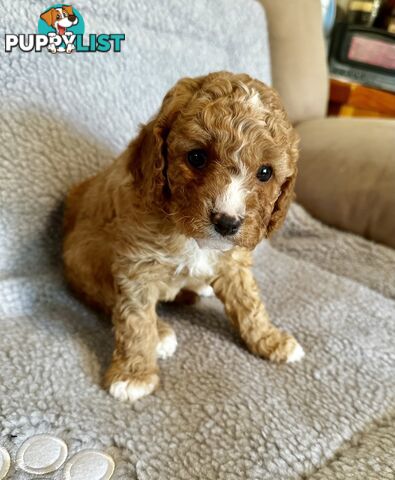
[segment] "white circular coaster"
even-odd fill
[[[32,436],[24,442],[20,448],[17,454],[16,462],[19,468],[31,474],[44,474],[52,472],[56,470],[62,466],[66,459],[68,451],[67,446],[64,441],[56,437],[45,434]]]
[[[65,467],[64,474],[65,480],[108,480],[112,477],[115,467],[115,463],[111,456],[103,452],[88,449],[80,452],[73,456],[67,463]]]
[[[9,470],[10,466],[10,456],[8,452],[5,448],[0,446],[0,480],[4,479],[6,476]]]

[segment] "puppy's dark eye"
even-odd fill
[[[264,165],[260,167],[257,173],[257,178],[262,182],[267,182],[271,177],[273,172],[271,167],[267,165]]]
[[[188,163],[193,167],[199,169],[201,169],[205,167],[207,163],[207,154],[204,150],[200,149],[196,149],[189,152],[188,151],[187,157]]]

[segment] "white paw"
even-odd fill
[[[76,49],[75,48],[74,44],[68,44],[66,48],[66,53],[70,54],[72,52]]]
[[[214,291],[212,287],[208,285],[206,285],[199,289],[198,289],[196,293],[203,297],[210,297],[214,296]]]
[[[129,380],[130,381],[117,381],[111,384],[109,391],[112,396],[117,399],[121,401],[128,401],[133,402],[143,397],[148,395],[153,392],[159,381],[158,375],[151,375],[150,379],[146,382]]]
[[[156,351],[157,357],[161,359],[165,359],[170,357],[175,353],[177,346],[177,340],[176,336],[174,332],[171,333],[160,340],[157,346]]]
[[[298,344],[296,344],[294,348],[288,356],[286,363],[291,363],[300,361],[305,355],[305,353],[302,347]]]

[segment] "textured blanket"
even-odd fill
[[[237,480],[343,479],[393,480],[395,473],[395,251],[328,228],[311,219],[298,205],[293,206],[284,230],[270,243],[261,244],[255,254],[255,272],[270,314],[276,324],[293,332],[305,349],[306,357],[300,364],[273,365],[249,354],[231,329],[217,299],[204,299],[195,307],[160,306],[160,313],[175,328],[180,345],[174,357],[161,362],[161,389],[133,405],[117,402],[99,387],[100,377],[112,350],[111,323],[85,307],[69,294],[63,280],[59,258],[61,205],[68,186],[109,162],[129,141],[139,122],[146,120],[158,107],[161,97],[178,77],[222,69],[245,71],[269,82],[265,20],[260,5],[248,0],[196,0],[110,2],[87,0],[80,5],[87,32],[127,33],[122,53],[5,53],[0,43],[0,446],[11,452],[10,479],[27,480],[32,476],[15,467],[17,451],[26,439],[38,433],[49,433],[66,441],[70,456],[90,447],[110,454],[115,461],[114,479],[165,480]],[[34,32],[40,14],[48,5],[40,0],[27,9],[21,2],[2,0],[1,32]],[[60,480],[64,472],[62,468],[42,478]]]

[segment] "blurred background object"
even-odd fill
[[[321,0],[322,15],[324,28],[325,36],[329,36],[334,24],[336,16],[336,0]]]
[[[332,78],[341,78],[385,90],[395,92],[395,35],[385,30],[362,26],[343,23],[337,23],[333,31],[329,56],[329,66]]]
[[[329,54],[330,90],[329,114],[342,116],[395,117],[395,0],[338,0],[338,13],[331,37]]]
[[[357,117],[374,117],[393,118],[395,115],[395,95],[379,89],[370,88],[359,84],[350,82],[337,80],[335,77],[330,80],[330,96],[328,108],[328,113],[330,116]]]
[[[348,11],[347,18],[348,23],[361,25],[368,26],[372,26],[377,16],[379,10],[383,0],[350,0],[348,7]]]
[[[384,29],[392,33],[395,33],[395,0],[384,0],[382,3],[377,16],[374,22],[374,27]]]

